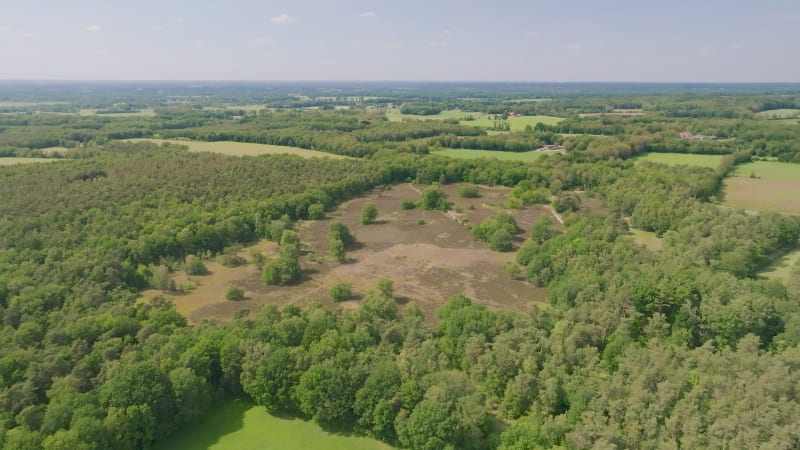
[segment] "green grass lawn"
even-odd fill
[[[156,444],[152,449],[157,450],[261,450],[269,449],[294,450],[316,449],[337,450],[391,450],[391,446],[369,438],[340,435],[327,432],[312,422],[296,419],[279,418],[268,414],[264,408],[237,399],[228,401],[214,408],[212,412],[198,422],[186,427],[167,440]]]
[[[695,154],[673,153],[648,153],[632,159],[637,162],[645,161],[670,165],[685,165],[714,168],[718,168],[723,155],[709,155]]]
[[[212,142],[185,140],[169,139],[130,139],[129,142],[146,141],[160,144],[166,142],[175,144],[188,146],[190,151],[195,152],[207,152],[218,153],[235,156],[254,156],[268,154],[292,154],[307,158],[312,157],[329,157],[335,159],[348,158],[345,156],[294,147],[225,141],[218,141]]]
[[[454,158],[468,159],[485,158],[495,158],[499,160],[517,161],[528,162],[534,161],[546,153],[542,152],[509,152],[466,149],[447,149],[440,151],[434,153]]]
[[[758,178],[772,180],[781,180],[800,181],[800,164],[789,163],[773,161],[756,161],[740,165],[736,168],[732,176],[745,177],[749,177],[752,173]]]
[[[51,158],[39,158],[17,157],[0,157],[0,166],[5,166],[22,164],[35,163],[44,163],[58,161],[63,159]]]

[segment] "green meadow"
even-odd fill
[[[648,153],[632,159],[637,162],[644,161],[669,165],[684,165],[714,168],[718,167],[722,159],[723,155],[709,155],[697,154],[675,153]]]
[[[491,158],[495,158],[499,160],[530,162],[536,160],[546,153],[542,152],[510,152],[468,149],[444,149],[446,150],[437,151],[436,154],[440,154],[448,157],[464,159]]]
[[[255,156],[267,154],[290,154],[308,158],[313,157],[329,157],[335,159],[347,158],[345,156],[294,147],[263,144],[247,143],[224,141],[215,141],[211,142],[173,139],[154,139],[145,138],[141,139],[129,139],[130,142],[139,142],[143,141],[152,142],[159,144],[164,143],[169,143],[177,145],[185,145],[193,152],[205,152],[218,153],[235,156]]]
[[[185,427],[170,438],[155,445],[153,450],[256,450],[269,449],[292,450],[318,449],[335,450],[392,450],[391,446],[370,438],[336,434],[325,431],[312,422],[298,419],[282,418],[268,414],[264,408],[237,399],[228,401],[194,424]]]
[[[757,178],[771,180],[779,180],[800,181],[800,164],[780,162],[776,161],[755,161],[740,165],[736,168],[732,175],[739,177],[749,177],[753,175]]]

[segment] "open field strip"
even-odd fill
[[[722,160],[723,155],[685,154],[687,153],[649,153],[633,158],[636,163],[644,161],[669,165],[685,165],[702,167],[717,168]]]
[[[348,157],[341,155],[294,147],[263,144],[247,143],[227,141],[215,141],[211,142],[174,139],[157,139],[144,138],[140,139],[130,139],[129,142],[141,142],[145,141],[159,144],[164,143],[169,143],[177,145],[185,145],[193,152],[207,152],[218,153],[235,156],[255,156],[267,154],[290,154],[308,158],[313,157],[329,157],[333,159],[343,159]]]

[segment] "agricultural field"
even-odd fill
[[[648,153],[631,159],[638,163],[643,161],[669,165],[684,165],[713,168],[717,168],[722,160],[723,155],[685,154],[687,153]]]
[[[389,445],[366,437],[349,436],[327,432],[312,422],[299,419],[278,417],[268,414],[264,408],[238,399],[227,401],[222,405],[212,409],[210,413],[195,423],[182,429],[174,436],[154,446],[152,450],[253,450],[268,449],[297,450],[320,448],[335,450],[388,450],[393,449]]]
[[[800,197],[798,193],[800,189],[800,181],[792,180],[747,178],[743,177],[730,177],[725,180],[723,189],[724,195],[724,205],[740,209],[783,213],[790,215],[800,215]]]
[[[469,149],[446,149],[436,152],[436,153],[447,157],[465,159],[490,158],[495,158],[499,160],[529,162],[537,160],[543,155],[549,154],[545,152],[537,152],[533,151],[527,152],[510,152]]]
[[[42,158],[20,157],[0,157],[0,166],[5,166],[22,164],[39,163],[44,163],[58,161],[61,159],[53,158]]]
[[[206,152],[217,153],[234,156],[255,156],[267,154],[290,154],[308,158],[313,157],[328,157],[334,159],[342,159],[348,157],[339,155],[294,147],[225,141],[216,141],[212,142],[170,139],[145,139],[130,139],[131,142],[139,142],[144,141],[158,143],[168,143],[187,146],[191,152]]]
[[[800,181],[800,164],[787,163],[775,161],[755,161],[737,166],[732,176],[737,177],[749,177],[753,176],[758,179],[773,180]]]
[[[796,118],[800,117],[800,109],[776,109],[772,110],[761,111],[755,115],[758,117],[764,119],[771,120],[775,120]]]
[[[406,118],[422,120],[437,120],[454,119],[458,120],[461,125],[473,126],[483,128],[494,128],[496,122],[493,115],[459,110],[445,110],[436,115],[418,115],[402,114],[399,109],[391,109],[387,111],[387,117],[390,121],[399,122]],[[523,131],[528,124],[532,127],[539,123],[547,125],[554,125],[566,119],[558,117],[546,116],[535,116],[509,117],[507,121],[512,131]],[[469,117],[473,120],[464,120]]]
[[[431,320],[435,311],[450,297],[460,293],[493,309],[526,310],[533,304],[547,302],[547,290],[513,278],[500,267],[515,262],[514,252],[501,253],[490,250],[487,244],[475,240],[462,222],[477,223],[500,211],[509,193],[509,189],[480,187],[480,198],[464,199],[456,195],[457,185],[442,186],[457,210],[450,211],[400,210],[402,200],[416,200],[424,186],[403,184],[347,202],[328,214],[328,219],[302,222],[297,230],[303,244],[303,255],[300,259],[305,278],[299,285],[279,287],[263,285],[259,269],[252,265],[227,268],[216,262],[206,263],[211,275],[186,277],[182,272],[173,276],[177,286],[193,283],[195,287],[184,294],[166,296],[173,298],[176,309],[194,323],[210,318],[227,319],[238,309],[256,310],[259,305],[293,303],[301,306],[314,302],[346,308],[357,307],[362,296],[374,288],[378,279],[384,275],[394,281],[396,299],[402,305],[414,301]],[[333,220],[346,223],[358,241],[357,247],[347,252],[349,262],[344,264],[334,263],[328,255],[327,242],[328,223]],[[542,214],[551,214],[545,208],[530,206],[523,209],[511,211],[523,232],[514,238],[515,249],[521,244],[527,232]],[[352,284],[354,299],[334,304],[329,298],[328,291],[335,283],[346,280]],[[360,225],[360,212],[365,202],[372,202],[377,206],[379,213],[377,224]],[[262,253],[268,260],[277,254],[276,244],[269,242],[260,242],[255,247],[242,249],[240,256],[248,258],[253,250]],[[225,291],[232,286],[243,288],[246,299],[234,302],[225,300]],[[146,301],[162,293],[156,290],[143,291],[141,300]]]
[[[98,113],[98,110],[94,109],[82,109],[79,111],[79,115],[84,116],[89,116],[112,117],[154,117],[158,114],[151,108],[147,108],[132,112],[108,113]]]

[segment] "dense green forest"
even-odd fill
[[[751,448],[790,449],[800,447],[800,266],[784,281],[758,275],[776,258],[798,247],[800,217],[738,210],[716,204],[731,169],[756,155],[800,162],[800,125],[754,118],[762,110],[798,107],[798,93],[787,87],[744,87],[725,96],[651,87],[580,87],[558,94],[547,87],[481,87],[488,100],[465,99],[457,86],[428,86],[424,101],[387,87],[350,87],[331,100],[324,91],[292,85],[256,99],[259,86],[245,85],[238,91],[210,89],[200,105],[170,105],[154,91],[142,94],[120,87],[77,98],[66,89],[15,91],[13,99],[28,101],[58,100],[63,111],[84,107],[107,108],[121,102],[157,109],[154,117],[112,117],[36,112],[27,105],[0,116],[0,148],[4,155],[62,158],[58,163],[0,166],[0,449],[145,449],[197,420],[225,398],[241,395],[272,412],[310,418],[327,429],[368,435],[404,449]],[[167,300],[137,301],[139,291],[157,285],[162,271],[177,270],[188,260],[222,254],[230,246],[265,239],[281,241],[281,258],[296,257],[296,234],[285,231],[373,188],[411,181],[424,184],[464,182],[509,188],[516,204],[550,203],[563,214],[563,230],[546,219],[535,224],[514,256],[527,282],[549,288],[549,304],[523,311],[494,311],[460,294],[450,298],[434,317],[426,317],[416,305],[397,302],[391,284],[379,279],[354,310],[288,304],[241,312],[229,321],[191,324]],[[458,108],[495,114],[511,111],[566,117],[566,121],[521,132],[494,134],[450,120],[387,121],[377,103],[419,104],[413,114]],[[181,146],[123,142],[118,139],[153,136],[282,144],[359,157],[341,160],[287,156],[240,157],[190,152]],[[565,144],[567,153],[547,155],[531,163],[449,159],[435,154],[437,147],[522,151],[553,143]],[[631,162],[628,156],[653,151],[726,154],[716,169]],[[272,109],[255,112],[201,109],[233,102],[270,104]],[[654,233],[663,245],[659,251],[635,243],[630,228]],[[472,231],[486,239],[509,221],[499,215]],[[578,116],[616,109],[643,109],[644,116]],[[688,141],[677,134],[688,129],[719,139]],[[352,105],[349,110],[299,109],[324,103]],[[598,199],[602,207],[582,207],[581,195]],[[64,146],[67,151],[43,155],[41,148]],[[553,96],[553,102],[524,101],[532,96]]]

